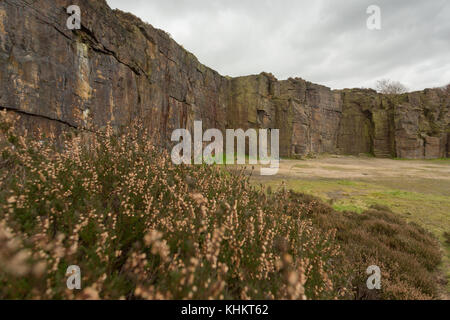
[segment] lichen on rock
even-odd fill
[[[125,127],[136,117],[166,140],[175,128],[191,128],[194,120],[202,120],[205,129],[248,128],[280,129],[280,152],[282,156],[294,157],[320,153],[362,154],[368,152],[378,157],[424,158],[444,157],[449,155],[450,115],[450,100],[448,91],[433,89],[399,95],[383,95],[371,90],[355,89],[335,90],[297,78],[280,81],[268,73],[235,78],[225,77],[200,63],[194,55],[175,42],[166,32],[154,28],[131,14],[109,8],[104,0],[78,0],[82,15],[82,30],[68,30],[65,26],[67,15],[64,9],[67,3],[61,0],[43,0],[30,4],[23,0],[4,0],[0,4],[0,108],[24,114],[24,118],[38,117],[39,121],[23,120],[23,125],[32,129],[43,122],[59,123],[45,125],[45,129],[69,127],[92,130],[103,127],[109,122],[116,128]]]

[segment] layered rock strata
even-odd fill
[[[282,156],[294,157],[320,153],[358,154],[369,153],[379,157],[396,157],[416,159],[446,157],[450,152],[450,92],[440,89],[432,89],[400,95],[381,95],[372,90],[353,89],[335,90],[297,78],[280,81],[269,73],[235,78],[225,77],[203,65],[164,31],[156,29],[130,14],[110,9],[104,0],[77,0],[82,12],[82,29],[70,31],[66,25],[67,17],[66,8],[73,3],[61,0],[1,0],[0,7],[0,107],[22,115],[21,125],[29,130],[41,130],[58,134],[67,128],[98,130],[110,123],[116,128],[125,128],[135,118],[141,119],[144,124],[167,140],[173,129],[192,126],[194,120],[202,120],[205,129],[210,128],[263,128],[280,129],[280,151]]]

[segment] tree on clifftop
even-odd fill
[[[397,81],[393,81],[388,79],[383,79],[376,82],[376,89],[379,93],[388,94],[399,94],[406,93],[407,89],[404,85]]]

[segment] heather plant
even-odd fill
[[[152,135],[137,123],[121,133],[109,126],[100,132],[73,132],[56,138],[19,132],[16,119],[2,111],[0,124],[0,299],[315,299],[432,299],[437,297],[438,291],[435,274],[440,261],[439,247],[433,237],[420,227],[405,222],[384,207],[376,207],[364,213],[338,212],[313,197],[280,189],[275,191],[251,185],[247,174],[235,167],[199,165],[174,165],[165,149],[154,144]],[[382,273],[382,290],[368,290],[366,286],[366,268],[371,265],[380,266]],[[72,265],[80,266],[82,290],[69,290],[66,285],[66,269]]]
[[[213,166],[175,166],[167,152],[153,144],[150,133],[135,123],[123,134],[114,133],[110,125],[100,133],[73,134],[66,139],[63,147],[55,147],[51,137],[17,134],[15,119],[3,111],[1,118],[0,225],[0,298],[58,299],[331,299],[350,296],[334,261],[339,261],[340,251],[334,240],[334,230],[322,231],[307,217],[312,206],[298,206],[289,201],[287,192],[268,193],[250,186],[248,177],[241,172],[232,172]],[[66,286],[66,270],[69,265],[79,265],[82,278],[82,289],[71,291]]]
[[[441,258],[441,252],[436,238],[421,227],[413,223],[407,223],[393,213],[385,206],[373,206],[371,210],[358,214],[351,212],[336,212],[329,206],[308,195],[290,192],[290,201],[302,205],[313,204],[308,215],[315,225],[319,225],[324,230],[336,230],[336,240],[341,246],[344,258],[339,264],[347,271],[354,290],[354,298],[359,299],[393,299],[426,300],[439,298],[439,289],[437,283],[437,273]],[[366,283],[367,276],[365,272],[369,265],[375,265],[380,267],[382,275],[382,290],[368,290]]]

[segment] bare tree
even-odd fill
[[[376,88],[378,92],[385,94],[399,94],[406,93],[407,89],[404,85],[397,81],[393,81],[388,79],[384,79],[377,81]]]

